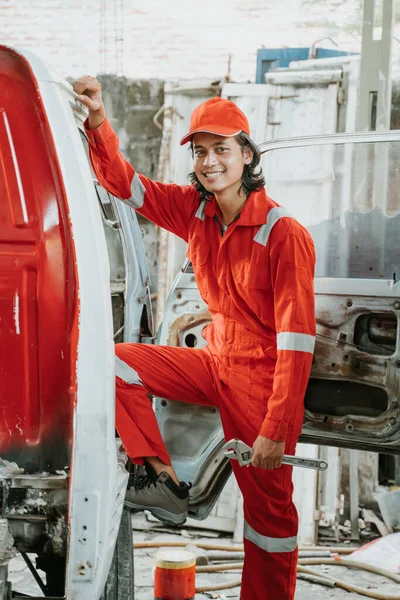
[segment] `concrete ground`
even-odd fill
[[[397,594],[400,600],[400,585],[383,577],[358,570],[352,570],[345,567],[330,566],[312,567],[320,572],[346,581],[351,584],[368,588],[370,592],[378,591],[382,594],[381,598],[385,598],[391,594]],[[153,581],[155,547],[145,549],[135,549],[134,553],[135,563],[135,600],[154,600]],[[136,529],[144,520],[134,520],[134,542],[150,541],[154,542],[173,541],[184,541],[191,545],[200,542],[213,544],[232,545],[232,539],[227,537],[206,537],[206,531],[202,537],[200,532],[196,537],[190,529],[182,529],[180,534]],[[360,595],[337,588],[329,588],[303,581],[297,582],[296,600],[308,600],[312,599],[325,600],[355,599],[365,597]],[[40,591],[36,583],[33,579],[22,558],[18,556],[10,564],[10,579],[13,583],[13,588],[23,593],[40,596]],[[196,581],[196,586],[209,586],[236,581],[241,577],[239,572],[232,571],[224,573],[197,574]],[[220,595],[208,596],[221,599],[238,600],[240,593],[240,587],[218,591]],[[207,597],[203,594],[196,594],[196,600],[203,600]]]
[[[400,600],[400,585],[383,577],[358,570],[334,566],[312,566],[311,568],[323,574],[344,580],[350,584],[368,588],[369,592],[378,591],[382,594],[381,598],[397,593]],[[136,572],[135,589],[135,600],[154,600],[154,596],[152,583],[154,564],[154,556],[158,549],[135,549],[135,568]],[[300,600],[316,599],[321,600],[349,600],[366,597],[338,588],[330,588],[298,580],[295,599]],[[135,542],[146,541],[187,541],[189,545],[198,542],[232,545],[232,538],[221,538],[213,539],[202,537],[195,539],[172,534],[162,534],[134,531]],[[240,579],[240,572],[231,571],[226,573],[196,574],[196,586],[219,584]],[[210,596],[216,598],[234,600],[239,600],[240,588],[236,588],[219,591],[220,596]],[[205,600],[205,594],[196,594],[195,600]],[[253,600],[264,600],[261,598]]]

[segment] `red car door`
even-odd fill
[[[0,378],[0,454],[3,459],[14,461],[27,472],[59,470],[69,464],[72,436],[72,421],[76,384],[75,347],[73,341],[77,336],[77,281],[66,199],[56,154],[45,113],[28,64],[20,55],[4,48],[0,52]]]

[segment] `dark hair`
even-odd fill
[[[239,190],[244,192],[247,199],[251,192],[261,190],[265,185],[265,181],[261,167],[259,166],[261,155],[257,146],[249,136],[245,132],[241,132],[234,137],[243,151],[245,148],[249,148],[253,153],[253,159],[249,165],[244,165],[242,185]],[[194,171],[188,175],[189,182],[195,187],[199,194],[201,199],[206,199],[211,195],[201,183]],[[194,153],[193,143],[191,140],[190,145],[190,149],[193,157]]]

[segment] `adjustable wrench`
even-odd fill
[[[251,463],[253,453],[253,449],[239,439],[235,438],[225,443],[223,447],[225,456],[231,459],[238,460],[239,466],[245,466]],[[297,466],[310,469],[325,471],[328,467],[328,463],[323,460],[284,455],[283,458],[282,463],[286,465]]]

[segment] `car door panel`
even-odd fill
[[[315,285],[316,303],[317,338],[311,377],[305,399],[306,413],[301,441],[397,453],[400,449],[398,342],[400,254],[398,250],[396,231],[400,223],[399,174],[400,132],[370,132],[366,134],[344,134],[267,142],[262,146],[263,156],[262,164],[266,176],[268,193],[279,203],[283,204],[310,232],[314,240],[317,256]]]

